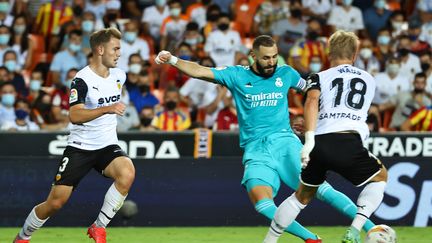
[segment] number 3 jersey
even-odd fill
[[[125,72],[117,68],[111,68],[109,71],[110,75],[106,78],[101,77],[91,70],[89,66],[87,66],[78,72],[72,82],[69,101],[71,107],[78,104],[84,104],[84,108],[89,110],[111,105],[120,102],[122,87],[126,78]],[[71,128],[67,145],[86,150],[96,150],[113,144],[117,144],[118,140],[116,130],[117,123],[116,114],[105,114],[95,119],[81,124],[73,124]]]
[[[376,85],[375,79],[368,73],[351,65],[344,64],[329,69],[310,76],[307,81],[307,90],[316,89],[320,90],[319,110],[316,130],[315,132],[317,135],[335,132],[348,131],[356,131],[361,135],[363,142],[369,135],[369,130],[366,121],[368,115],[368,111],[375,93]]]

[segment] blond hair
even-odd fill
[[[355,33],[341,30],[338,30],[330,36],[328,43],[329,43],[329,57],[331,60],[340,59],[353,59],[357,51],[359,40]]]
[[[118,29],[112,27],[108,28],[102,29],[91,34],[90,39],[90,46],[92,51],[95,51],[97,47],[110,41],[112,37],[114,38],[121,39],[121,33]]]

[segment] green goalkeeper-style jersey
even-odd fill
[[[252,67],[246,66],[233,66],[212,68],[216,83],[226,86],[231,92],[235,102],[237,111],[240,133],[240,146],[243,148],[247,143],[256,139],[264,137],[274,133],[287,131],[292,132],[289,121],[288,100],[288,92],[291,87],[303,91],[306,85],[306,81],[300,77],[299,73],[291,67],[287,65],[277,66],[274,74],[270,77],[265,77],[253,71]]]

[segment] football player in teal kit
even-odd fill
[[[287,65],[277,66],[278,49],[274,41],[270,36],[263,35],[256,38],[253,43],[252,56],[255,62],[250,66],[235,66],[212,68],[205,67],[193,62],[182,60],[166,51],[161,51],[156,58],[155,62],[159,64],[166,63],[171,64],[189,76],[226,86],[231,92],[235,100],[240,130],[240,145],[244,151],[243,159],[244,173],[242,184],[246,189],[256,210],[271,220],[277,208],[273,200],[280,187],[280,180],[294,190],[298,188],[301,169],[300,152],[302,148],[301,142],[293,132],[290,126],[288,108],[288,92],[290,88],[304,90],[307,82],[300,77],[299,73]],[[320,200],[328,203],[350,218],[354,218],[358,209],[348,197],[332,188],[329,184],[325,183],[319,188],[317,196]],[[287,227],[286,231],[301,238],[310,243],[322,241],[316,236],[295,221]],[[364,228],[366,231],[375,225],[369,220]]]

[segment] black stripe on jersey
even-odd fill
[[[88,87],[84,80],[80,78],[74,78],[71,85],[70,104],[70,106],[76,105],[85,103],[85,99],[88,91]],[[78,97],[73,97],[71,96],[75,95]]]
[[[319,75],[317,74],[313,74],[308,77],[306,83],[307,81],[306,88],[306,92],[313,89],[321,90],[320,85]]]

